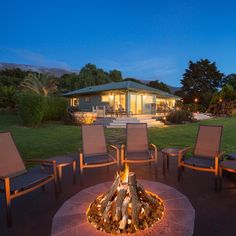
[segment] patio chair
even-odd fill
[[[31,170],[27,171],[23,161],[20,156],[19,152],[11,135],[10,132],[4,132],[0,134],[0,192],[5,193],[6,207],[7,223],[9,227],[12,225],[11,208],[11,201],[16,198],[28,193],[40,187],[44,187],[48,183],[51,181],[54,181],[55,187],[55,194],[57,197],[57,184],[56,165],[55,161],[37,160],[30,160],[26,162],[37,163],[41,164],[43,163],[52,164],[54,172],[48,173],[43,172],[40,167],[39,169],[34,168]]]
[[[138,164],[147,163],[151,164],[153,161],[155,164],[155,174],[157,179],[157,147],[153,144],[148,144],[148,135],[147,124],[145,123],[127,123],[126,126],[126,146],[123,144],[121,147],[121,161],[122,167],[125,163],[132,164]]]
[[[220,152],[221,140],[222,133],[223,129],[223,126],[209,125],[210,126],[204,125],[200,125],[199,127],[194,149],[193,154],[190,158],[185,157],[187,151],[191,149],[190,147],[185,148],[179,151],[178,163],[178,180],[179,182],[182,175],[183,168],[188,168],[201,171],[210,172],[215,175],[215,190],[217,190],[219,169],[219,162],[224,152]]]
[[[118,170],[119,168],[119,148],[114,145],[107,145],[104,133],[104,129],[103,125],[82,125],[82,134],[83,148],[81,152],[80,150],[80,170],[81,184],[82,182],[82,177],[84,169],[89,168],[105,167],[106,166],[108,167],[112,165],[117,165]]]

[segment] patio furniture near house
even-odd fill
[[[67,156],[59,156],[57,157],[53,157],[48,159],[48,160],[57,162],[56,163],[57,172],[58,178],[59,187],[60,193],[62,190],[62,171],[64,167],[71,166],[73,171],[73,182],[75,185],[76,181],[76,160],[74,158]]]
[[[178,180],[179,182],[182,175],[182,171],[184,167],[192,169],[201,171],[210,172],[215,175],[215,190],[217,190],[218,186],[219,162],[223,154],[220,150],[222,133],[223,129],[223,126],[212,125],[206,126],[208,125],[200,125],[199,127],[194,149],[192,157],[185,157],[185,155],[190,148],[186,148],[179,152],[178,165]]]
[[[155,162],[155,174],[157,179],[157,147],[153,144],[148,144],[148,139],[147,124],[145,123],[127,123],[126,126],[126,145],[123,144],[121,147],[121,164],[124,165],[125,163],[132,164],[139,164]]]
[[[223,171],[226,171],[232,173],[236,173],[236,160],[227,160],[220,162],[219,169],[219,188],[220,192],[222,188],[222,175]],[[235,182],[235,186],[236,188],[236,184]]]
[[[106,166],[108,167],[112,165],[117,165],[118,170],[119,168],[119,148],[114,145],[107,145],[106,142],[104,131],[104,126],[102,125],[82,125],[82,133],[83,149],[80,153],[80,171],[81,183],[82,181],[82,176],[84,169],[89,168],[105,167]]]
[[[27,160],[28,163],[49,164],[53,165],[53,172],[45,172],[40,168],[32,168],[31,170],[27,171],[23,161],[20,156],[19,152],[11,135],[9,132],[0,133],[0,192],[3,192],[5,195],[6,206],[7,222],[8,226],[12,226],[11,205],[11,201],[17,197],[19,197],[47,184],[52,181],[54,182],[55,194],[57,197],[57,179],[56,162],[47,160]]]
[[[180,150],[181,152],[182,148],[165,148],[161,150],[163,158],[163,175],[165,175],[165,171],[166,169],[169,170],[169,158],[172,157],[178,157],[179,153]]]

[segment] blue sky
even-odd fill
[[[120,69],[125,77],[134,77],[140,79],[157,79],[174,86],[178,86],[183,73],[187,67],[189,59],[194,61],[204,58],[215,61],[219,69],[225,74],[236,73],[236,5],[235,1],[189,0],[167,1],[151,0],[125,0],[69,1],[5,1],[1,0],[0,4],[1,8],[0,20],[1,24],[0,33],[0,62],[7,62],[73,69],[79,69],[87,63],[92,63],[107,70]]]

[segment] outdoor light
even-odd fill
[[[198,102],[198,98],[195,98],[194,101],[196,104]]]

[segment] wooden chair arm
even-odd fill
[[[193,148],[191,147],[186,147],[181,149],[180,149],[178,153],[178,165],[180,168],[182,160],[184,155],[190,150]]]
[[[194,149],[191,147],[186,147],[184,148],[179,150],[179,155],[183,155],[187,153],[189,150]]]
[[[150,145],[149,143],[149,148],[157,151],[157,148],[155,144],[151,143]]]
[[[223,151],[221,152],[217,154],[216,153],[216,157],[220,158],[219,159],[223,158],[221,157],[226,153]]]
[[[155,144],[151,143],[150,145],[149,143],[149,148],[154,151],[154,156],[156,162],[157,160],[157,148]]]
[[[119,151],[119,148],[117,146],[113,145],[108,145],[108,148],[115,149],[113,150]]]

